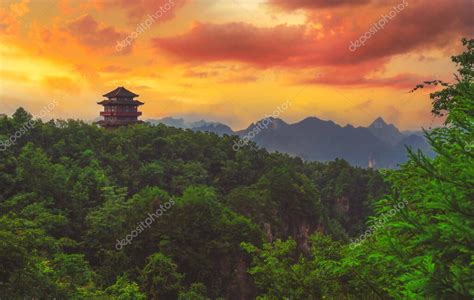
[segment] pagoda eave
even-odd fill
[[[118,105],[131,106],[129,105],[140,106],[144,104],[144,103],[137,100],[125,101],[115,100],[103,100],[99,102],[97,102],[97,104],[105,106],[114,106]]]
[[[101,116],[107,116],[124,117],[137,117],[142,115],[142,112],[120,112],[108,111],[99,112]]]

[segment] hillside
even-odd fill
[[[265,129],[255,130],[253,125],[237,135],[219,134],[138,122],[139,111],[132,111],[128,125],[111,123],[118,121],[109,109],[104,127],[73,120],[52,120],[45,123],[19,107],[12,116],[0,116],[0,298],[5,299],[179,299],[472,299],[474,295],[474,112],[474,39],[461,39],[466,51],[451,58],[458,70],[453,83],[434,80],[418,84],[410,93],[432,86],[440,88],[430,94],[433,116],[444,117],[444,125],[424,133],[430,148],[436,155],[429,157],[422,152],[406,149],[408,160],[397,169],[379,170],[352,166],[345,160],[318,162],[260,148],[252,140],[234,149],[250,132],[265,144],[281,147],[280,139],[285,138],[288,152],[307,148],[319,159],[331,159],[327,152],[350,146],[355,161],[369,148],[383,152],[388,144],[394,158],[407,143],[428,150],[416,134],[404,134],[379,119],[370,129],[339,125],[312,117],[292,125],[275,118]],[[112,92],[114,104],[137,106],[142,102],[126,101],[115,93],[132,93],[120,87]],[[201,122],[198,127],[220,127]]]
[[[152,254],[161,253],[160,263],[173,262],[172,276],[176,282],[167,295],[172,298],[197,284],[203,284],[209,297],[254,297],[257,291],[251,278],[245,271],[250,264],[239,243],[246,242],[258,245],[278,239],[295,238],[301,251],[308,251],[309,236],[315,232],[328,234],[341,241],[347,241],[364,230],[367,218],[372,212],[372,202],[388,190],[378,172],[351,167],[347,162],[340,160],[327,163],[312,163],[248,146],[236,152],[232,147],[237,137],[187,131],[162,125],[142,125],[114,130],[107,130],[75,121],[60,121],[44,123],[39,122],[13,145],[0,153],[1,187],[0,200],[2,215],[0,224],[11,243],[2,246],[0,279],[3,283],[2,295],[33,295],[66,298],[80,289],[85,293],[97,293],[125,282],[119,280],[126,273],[129,281],[138,283],[143,290],[147,290],[146,275]],[[20,108],[11,118],[0,119],[0,137],[4,140],[9,132],[14,132],[32,117]],[[127,245],[122,244],[123,239],[160,206],[175,203]],[[66,269],[46,275],[44,270],[34,266],[59,263],[68,265],[82,272],[65,286],[59,283],[71,276]]]

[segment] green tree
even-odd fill
[[[141,279],[143,288],[147,295],[152,299],[174,299],[178,297],[178,293],[182,289],[181,282],[183,275],[177,272],[177,265],[168,257],[161,253],[155,253],[147,258],[147,264],[141,273]]]
[[[474,212],[473,204],[474,194],[474,154],[472,150],[474,143],[474,87],[473,82],[474,40],[462,40],[467,51],[451,59],[459,66],[455,84],[449,85],[444,90],[431,94],[434,101],[434,113],[447,114],[445,126],[424,133],[437,155],[433,160],[419,152],[415,153],[409,150],[410,160],[397,171],[391,172],[388,177],[393,192],[379,203],[377,211],[378,215],[387,214],[392,206],[404,201],[408,203],[407,209],[402,210],[386,223],[386,229],[375,237],[377,246],[371,255],[374,259],[373,263],[390,258],[398,266],[388,270],[385,275],[387,285],[384,289],[391,297],[419,297],[468,298],[474,296]]]
[[[310,250],[308,255],[304,255],[296,250],[296,242],[292,239],[285,241],[278,240],[273,243],[265,243],[261,249],[247,243],[242,243],[242,247],[252,256],[252,262],[248,272],[254,277],[256,285],[260,290],[259,298],[264,299],[309,299],[340,298],[344,295],[343,286],[338,279],[337,272],[337,263],[342,257],[341,253],[342,245],[333,241],[330,237],[319,234],[315,234],[310,239]]]
[[[441,84],[445,89],[431,94],[433,100],[433,112],[438,115],[447,114],[444,126],[424,133],[437,154],[436,158],[429,158],[419,151],[415,153],[408,148],[409,160],[398,170],[386,171],[386,179],[390,185],[390,193],[374,205],[375,216],[369,218],[368,225],[372,229],[361,244],[340,245],[318,235],[313,236],[310,254],[304,257],[293,253],[295,244],[292,240],[264,245],[262,249],[243,243],[244,248],[252,255],[252,265],[249,271],[254,277],[264,298],[291,297],[295,298],[336,298],[453,299],[471,299],[474,295],[474,150],[474,89],[473,84],[474,40],[462,40],[467,50],[451,59],[459,66],[455,84]],[[338,184],[343,189],[334,191],[339,194],[345,187]],[[438,81],[424,83],[439,85]],[[306,270],[299,276],[298,270]]]
[[[187,290],[179,293],[178,300],[206,300],[211,298],[206,297],[207,291],[207,290],[204,284],[200,283],[193,283]]]
[[[141,292],[139,287],[137,283],[129,281],[126,276],[119,276],[114,284],[106,289],[105,292],[106,294],[114,299],[123,300],[146,300],[146,295]]]

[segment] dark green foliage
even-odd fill
[[[288,299],[464,298],[473,297],[474,193],[473,133],[474,93],[472,84],[473,40],[465,41],[468,51],[452,59],[460,65],[457,82],[434,94],[434,112],[447,114],[445,126],[426,134],[438,156],[434,160],[410,151],[410,159],[400,170],[387,172],[384,180],[378,171],[355,168],[342,160],[326,163],[309,162],[249,146],[236,151],[231,148],[237,138],[160,126],[140,125],[107,130],[75,120],[43,122],[38,120],[12,145],[0,150],[0,297],[8,299],[34,298],[81,299],[199,299],[235,298]],[[33,117],[19,108],[12,118],[0,118],[0,138],[4,141]],[[358,237],[368,228],[370,234],[357,245],[349,243]],[[393,215],[390,210],[401,203],[400,209]]]
[[[124,276],[120,276],[114,284],[105,290],[106,295],[113,299],[122,300],[146,300],[146,295],[140,292],[138,284],[131,282]]]
[[[452,58],[459,66],[455,84],[441,84],[446,88],[432,94],[434,114],[447,114],[445,126],[424,133],[438,156],[432,159],[408,149],[410,160],[398,170],[385,173],[390,186],[390,193],[377,202],[373,208],[376,214],[368,219],[369,231],[359,244],[338,244],[323,236],[313,235],[310,255],[294,253],[294,242],[291,238],[285,242],[278,241],[272,244],[264,244],[261,249],[243,242],[243,248],[253,256],[250,272],[265,299],[294,298],[389,299],[472,299],[474,295],[474,89],[473,80],[474,40],[462,40],[467,49],[463,54]],[[344,183],[352,182],[350,176],[345,175],[339,186],[343,189],[330,192],[336,195],[344,195]],[[343,173],[329,177],[323,176],[324,180],[338,180]],[[323,197],[329,193],[323,189]],[[344,220],[347,216],[335,216]]]
[[[12,145],[0,151],[0,296],[9,299],[31,298],[86,299],[206,299],[226,298],[295,299],[468,299],[474,297],[474,191],[474,92],[473,83],[474,41],[463,40],[468,51],[452,59],[460,66],[455,84],[428,82],[445,88],[432,94],[434,114],[447,114],[445,126],[425,133],[437,156],[433,159],[407,149],[411,159],[398,170],[385,172],[386,184],[377,171],[352,167],[342,160],[326,163],[308,162],[248,146],[235,153],[232,147],[236,137],[199,133],[160,126],[139,125],[110,131],[76,121],[34,122],[34,126]],[[0,120],[0,137],[4,139],[33,119],[25,110],[19,108],[13,117]]]
[[[383,194],[385,186],[378,172],[353,168],[343,161],[332,163],[304,163],[299,159],[248,146],[236,152],[232,148],[236,137],[186,131],[164,126],[139,125],[107,131],[79,121],[57,121],[45,123],[39,121],[13,145],[0,152],[0,282],[0,294],[8,298],[35,296],[65,298],[110,297],[121,299],[165,298],[196,299],[240,296],[250,298],[255,297],[256,290],[253,280],[247,272],[249,258],[239,245],[243,242],[256,245],[276,239],[295,238],[297,251],[309,252],[308,235],[317,230],[334,234],[332,227],[340,228],[337,234],[345,237],[361,230],[360,226],[353,228],[350,220],[333,218],[348,213],[336,204],[341,193],[321,195],[321,191],[344,191],[355,224],[363,224],[370,213],[372,199]],[[7,138],[16,129],[33,118],[20,108],[13,117],[0,119],[0,137]],[[324,176],[349,172],[351,181],[325,181]],[[170,206],[148,226],[143,226],[146,219],[165,205]],[[136,235],[128,244],[120,246],[133,231]],[[361,189],[359,194],[347,193],[351,189]],[[163,268],[173,272],[166,278]]]
[[[8,297],[61,297],[78,298],[88,296],[140,299],[144,297],[191,298],[201,299],[233,296],[254,297],[256,288],[247,271],[249,259],[239,245],[243,242],[258,245],[267,240],[294,238],[298,251],[308,251],[308,235],[317,230],[344,237],[362,228],[352,228],[351,220],[361,225],[370,213],[372,200],[386,189],[378,172],[353,168],[343,161],[332,163],[304,163],[299,159],[248,147],[236,152],[232,149],[235,137],[193,132],[162,126],[139,125],[110,131],[76,121],[58,121],[43,123],[38,121],[28,134],[0,154],[0,238],[0,293]],[[20,108],[14,117],[1,120],[0,135],[5,137],[32,117]],[[348,218],[344,209],[336,204],[342,194],[358,214]],[[168,203],[172,206],[147,226],[141,226],[150,215]],[[138,232],[131,242],[121,247],[120,243],[134,230]],[[326,180],[327,176],[343,176],[337,181]],[[350,173],[350,182],[345,182],[345,171]],[[163,268],[173,272],[165,276]],[[350,194],[348,190],[357,190],[358,194]]]
[[[147,258],[147,263],[141,273],[141,277],[142,287],[150,299],[172,299],[177,298],[181,286],[181,282],[183,275],[177,272],[177,265],[172,260],[161,253],[157,252]]]

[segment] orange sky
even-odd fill
[[[309,116],[333,120],[342,125],[365,126],[379,116],[403,129],[427,127],[431,124],[429,90],[407,93],[417,83],[431,78],[451,81],[455,69],[449,58],[461,50],[460,37],[473,37],[473,0],[399,1],[364,0],[212,0],[58,0],[0,0],[0,113],[11,113],[21,105],[34,115],[55,99],[60,103],[49,117],[91,120],[98,116],[100,108],[96,103],[102,95],[118,86],[123,86],[140,95],[139,100],[145,102],[142,119],[176,116],[224,122],[235,129],[240,129],[270,113],[287,100],[293,103],[280,117],[288,122],[294,122]],[[365,44],[351,50],[349,46],[365,34]]]

